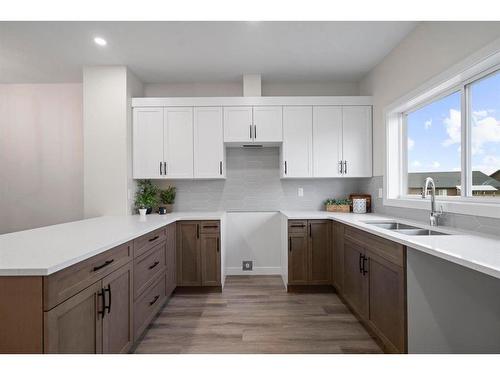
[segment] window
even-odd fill
[[[471,130],[470,149],[471,167],[469,172],[472,174],[469,178],[472,182],[471,191],[472,196],[489,197],[500,197],[500,73],[496,72],[470,84],[470,122]]]
[[[383,201],[384,205],[406,208],[428,209],[430,204],[421,198],[425,177],[432,176],[436,184],[436,193],[440,208],[447,212],[500,218],[500,48],[492,45],[448,69],[425,83],[413,92],[399,99],[387,107],[384,112],[386,127],[384,187]]]
[[[453,196],[460,195],[461,173],[461,112],[460,108],[461,98],[461,93],[458,91],[434,101],[415,110],[405,114],[407,153],[407,170],[406,189],[408,195],[421,194],[425,178],[430,176],[434,179],[439,195],[448,195]]]

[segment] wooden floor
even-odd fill
[[[182,294],[176,293],[158,316],[136,348],[136,353],[381,353],[381,349],[335,294],[329,293],[305,294],[286,293],[280,276],[231,276],[226,278],[226,284],[222,293],[199,294]]]

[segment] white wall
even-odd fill
[[[262,80],[262,96],[340,96],[359,95],[359,85],[355,82],[336,82],[332,81],[320,82],[271,82]],[[230,96],[243,96],[243,85],[241,80],[236,82],[202,83],[188,83],[166,84],[149,83],[144,85],[144,96],[149,97],[181,97]]]
[[[385,125],[383,121],[383,111],[385,107],[422,84],[491,42],[500,37],[500,22],[423,22],[416,27],[393,51],[360,82],[360,95],[373,95],[374,110],[373,108],[374,172],[375,176],[383,175],[385,162]]]
[[[281,266],[281,216],[279,212],[228,212],[226,215],[226,233],[227,235],[225,244],[226,250],[225,256],[226,260],[225,270],[227,275],[244,274],[271,274],[280,275],[282,271]],[[248,260],[253,261],[253,271],[242,271],[242,260]]]
[[[83,122],[84,144],[84,217],[91,217],[103,215],[122,215],[130,213],[129,186],[133,185],[131,178],[131,131],[130,96],[142,94],[141,85],[135,78],[127,79],[130,75],[125,66],[98,66],[96,67],[85,67],[83,71]]]
[[[0,84],[0,234],[81,219],[83,212],[82,187],[82,84]]]

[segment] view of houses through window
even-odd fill
[[[468,142],[471,168],[466,172],[471,184],[468,196],[500,197],[500,73],[495,73],[472,83],[467,88],[470,100],[470,109],[461,109],[461,91],[457,91],[410,112],[405,115],[407,139],[407,194],[421,194],[425,178],[432,177],[436,184],[436,194],[443,196],[462,196],[462,155],[465,151],[462,141],[461,111],[468,111],[470,138]]]

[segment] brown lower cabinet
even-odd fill
[[[407,322],[406,299],[406,249],[401,245],[350,227],[345,225],[342,253],[343,260],[338,257],[333,257],[343,263],[343,277],[342,288],[339,293],[350,307],[357,315],[380,340],[385,350],[391,353],[407,353]],[[337,246],[334,251],[339,251]]]
[[[220,226],[218,221],[181,221],[177,223],[177,286],[189,287],[192,286],[221,286],[221,265],[220,242]]]
[[[331,256],[332,252],[331,241],[331,224],[329,220],[289,220],[288,227],[288,285],[331,285]]]
[[[0,277],[0,353],[128,353],[176,287],[176,224],[173,223],[52,274],[48,276]]]

